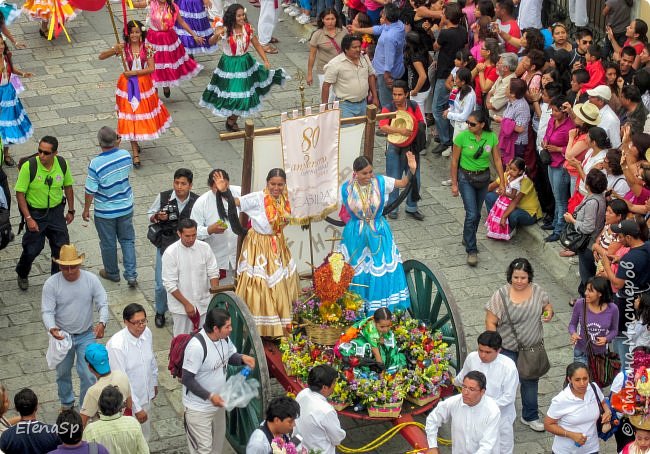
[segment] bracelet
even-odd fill
[[[69,213],[74,215],[76,212],[75,210],[68,210],[68,214]]]
[[[25,219],[25,220],[29,220],[33,218],[31,216],[27,216]]]

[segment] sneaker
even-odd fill
[[[442,186],[446,186],[447,187],[451,186],[452,182],[451,178],[446,180],[443,180],[441,183]]]
[[[559,240],[561,235],[554,233],[545,238],[544,241],[545,242],[555,242]]]
[[[412,212],[406,211],[406,214],[410,216],[419,221],[423,221],[425,217],[424,216],[422,213],[417,210],[414,212]]]
[[[441,153],[441,156],[445,157],[449,157],[450,156],[452,152],[452,148],[450,147],[449,147]]]
[[[114,282],[118,282],[120,281],[120,277],[119,276],[115,277],[110,276],[105,270],[106,269],[100,269],[99,273],[98,273],[101,278]]]
[[[478,257],[477,253],[473,252],[472,253],[468,253],[467,260],[467,265],[474,267],[478,264]]]
[[[128,283],[129,288],[136,288],[138,284],[137,279],[129,279],[131,280],[127,280],[127,285]]]
[[[539,432],[545,432],[544,425],[539,419],[528,421],[524,420],[522,416],[520,419],[521,423],[529,427],[534,431]]]
[[[302,14],[300,10],[301,9],[296,8],[292,8],[294,9],[290,10],[288,14],[292,17],[294,17],[298,16]]]
[[[155,318],[155,326],[158,328],[163,328],[165,325],[165,315],[156,313]]]
[[[440,143],[432,150],[430,151],[434,154],[440,154],[447,150],[451,145],[449,144],[444,144]]]
[[[22,278],[19,276],[17,276],[17,282],[20,289],[24,291],[28,290],[29,285],[29,281],[28,278]]]
[[[296,19],[299,24],[305,25],[309,23],[310,21],[310,16],[306,15],[307,14],[302,14]]]

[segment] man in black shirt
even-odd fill
[[[449,92],[444,84],[454,65],[454,60],[457,52],[464,47],[467,42],[467,31],[464,27],[459,26],[462,15],[462,11],[457,3],[449,3],[444,7],[441,22],[442,29],[434,45],[434,50],[439,51],[432,105],[433,113],[438,134],[440,139],[440,144],[431,152],[439,154],[448,148],[452,146],[452,128],[450,122],[441,115],[448,108]]]
[[[635,72],[633,66],[636,56],[636,51],[633,47],[629,46],[624,46],[621,51],[621,57],[619,62],[621,75],[624,81],[624,85],[632,85],[633,79]]]
[[[36,415],[38,404],[38,399],[35,393],[31,389],[25,388],[18,392],[14,398],[14,404],[21,417],[19,422],[14,426],[9,427],[0,438],[0,450],[6,454],[38,454],[47,453],[56,449],[60,442],[56,427],[52,425],[45,424],[37,420]]]

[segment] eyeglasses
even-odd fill
[[[38,153],[47,156],[53,155],[52,154],[55,152],[51,151],[46,151],[39,148],[38,149]]]
[[[132,325],[139,326],[145,326],[148,324],[148,320],[145,318],[143,318],[145,319],[133,321],[129,320],[126,321],[132,324]]]
[[[468,119],[466,122],[467,125],[471,127],[475,127],[478,123],[469,121]]]
[[[482,390],[480,388],[476,388],[465,386],[467,385],[462,385],[462,389],[465,390],[472,392],[478,392]]]

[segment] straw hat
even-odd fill
[[[413,114],[405,110],[397,110],[395,118],[391,119],[390,126],[398,128],[406,128],[411,130],[411,134],[408,136],[396,133],[392,133],[387,136],[388,142],[399,147],[405,147],[411,144],[417,135],[418,129],[418,123]]]
[[[53,258],[52,260],[59,265],[70,266],[78,265],[82,263],[85,257],[85,254],[78,254],[77,250],[75,246],[71,244],[67,244],[62,246],[60,250],[59,259]]]
[[[643,430],[650,431],[650,417],[643,415],[634,415],[629,417],[630,423],[636,428]]]
[[[595,126],[599,126],[601,119],[600,112],[597,106],[589,102],[577,104],[573,107],[573,111],[576,116],[586,123]]]

